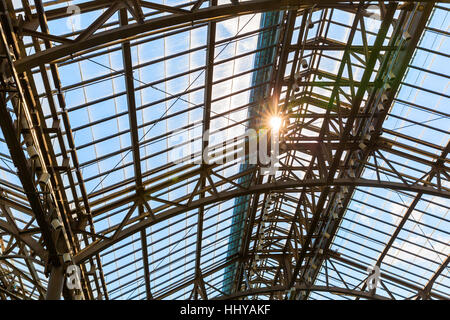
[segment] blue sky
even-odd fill
[[[132,41],[131,48],[139,134],[142,171],[147,172],[160,168],[189,151],[200,151],[203,113],[203,89],[207,26],[202,26],[192,30],[156,39],[152,35]],[[134,176],[127,108],[125,81],[120,46],[102,48],[105,53],[92,57],[87,53],[82,61],[67,59],[59,67],[66,104],[88,195],[121,181],[126,181]],[[414,67],[446,74],[449,57],[419,49],[416,52],[383,128],[429,142],[437,147],[425,147],[385,132],[383,137],[409,145],[435,155],[448,143],[449,119],[435,113],[418,109],[408,103],[425,106],[448,115],[448,76],[444,77]],[[216,53],[214,73],[212,115],[230,112],[211,121],[211,145],[243,135],[246,124],[233,125],[246,117],[250,91],[254,54],[249,54],[237,59],[232,57],[257,49],[257,33],[231,42],[234,36],[258,30],[261,16],[257,14],[217,22]],[[385,259],[381,269],[423,286],[450,252],[449,199],[423,196]],[[370,266],[374,263],[412,200],[411,195],[389,190],[358,187],[331,248]],[[147,229],[151,275],[151,288],[156,292],[192,276],[195,256],[197,210],[192,210]],[[102,263],[111,299],[145,298],[139,233],[102,252]],[[225,260],[234,199],[205,209],[202,268],[207,269]],[[354,15],[335,9],[332,19],[335,23],[328,33],[328,38],[343,42],[347,40]],[[450,52],[448,35],[429,30],[425,31],[419,46],[438,52]],[[100,232],[120,222],[131,206],[127,205],[113,213],[104,213],[94,218],[96,231]],[[388,159],[399,162],[397,170],[418,178],[427,166],[386,152]],[[198,178],[191,178],[188,184],[161,190],[154,195],[166,200],[174,200],[192,191]],[[0,178],[20,186],[17,176],[7,172],[7,166],[13,168],[6,145],[2,140],[0,147],[3,163]],[[446,10],[436,9],[427,27],[448,32],[450,19]],[[50,33],[62,35],[78,30],[64,19],[49,22]],[[49,116],[50,112],[41,77],[35,72],[35,81],[45,116]],[[436,283],[435,290],[448,295],[450,284],[447,268]],[[323,56],[318,69],[334,73],[338,70],[339,62]],[[340,266],[349,281],[355,285],[367,274]],[[373,43],[380,24],[378,20],[365,18],[370,35],[368,43]],[[81,15],[81,30],[90,25],[101,12],[94,11]],[[189,298],[192,285],[166,298]],[[234,163],[220,173],[227,176],[238,172],[240,164]],[[390,290],[401,297],[413,294],[388,284]],[[219,286],[222,279],[221,272],[205,279]],[[312,293],[311,298],[343,297],[327,293]],[[353,67],[354,79],[360,79],[365,69]],[[145,181],[169,170],[162,169],[157,173],[149,173]],[[181,4],[187,1],[158,1],[167,5]],[[329,90],[315,88],[314,93],[329,95]],[[16,216],[26,221],[30,218],[14,209]],[[367,169],[363,177],[374,178],[375,172]],[[340,59],[342,53],[330,51],[329,56]],[[150,201],[151,208],[161,206],[162,202]],[[107,156],[120,148],[125,151],[113,156]],[[357,32],[354,44],[363,44]],[[320,19],[320,11],[313,14],[313,21]],[[415,124],[410,121],[424,122],[431,127]],[[177,113],[181,113],[169,119],[159,118]],[[116,13],[107,23],[117,22]],[[91,201],[102,200],[100,195],[92,197]],[[318,135],[305,129],[304,135]],[[63,175],[64,184],[68,187],[68,178]],[[159,80],[176,75],[171,81]],[[318,108],[310,107],[310,112],[319,112]],[[24,43],[30,43],[30,37],[24,37]],[[55,142],[55,153],[61,152]],[[212,289],[207,288],[211,294],[219,294]],[[317,25],[309,33],[315,35]],[[69,5],[65,2],[53,7]],[[177,55],[169,60],[161,58]],[[128,181],[124,188],[134,184]],[[427,155],[414,153],[420,158]],[[108,174],[113,168],[121,168]],[[73,196],[67,192],[70,201]],[[181,168],[185,163],[175,166]]]

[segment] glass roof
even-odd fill
[[[240,276],[225,271],[232,265],[242,272],[241,289],[256,290],[276,285],[284,273],[279,258],[291,249],[298,252],[287,257],[294,270],[300,249],[293,246],[303,243],[319,202],[331,218],[331,207],[341,185],[333,184],[327,192],[322,185],[279,187],[275,183],[323,177],[319,161],[311,149],[298,149],[280,154],[276,176],[262,176],[259,185],[275,185],[271,190],[245,189],[242,176],[256,181],[257,170],[241,166],[247,154],[240,152],[248,129],[252,129],[255,114],[265,121],[263,105],[281,81],[278,108],[286,129],[280,138],[300,143],[328,142],[331,156],[335,155],[361,83],[367,82],[367,91],[362,91],[360,119],[380,86],[376,79],[386,68],[383,58],[389,52],[398,53],[391,43],[397,38],[395,24],[388,24],[380,55],[373,62],[373,70],[365,77],[379,34],[383,32],[382,18],[367,9],[360,23],[358,7],[338,8],[307,6],[298,10],[289,33],[289,10],[281,11],[279,21],[268,25],[266,11],[202,19],[135,34],[126,41],[111,41],[52,60],[58,71],[38,63],[26,69],[38,107],[48,128],[58,127],[62,131],[47,131],[56,162],[70,167],[60,174],[65,214],[70,222],[75,261],[82,267],[86,299],[149,299],[148,290],[155,299],[191,299],[204,289],[208,299],[224,297],[224,283]],[[350,184],[351,193],[331,239],[323,239],[328,217],[320,217],[310,247],[317,249],[328,241],[330,256],[309,274],[307,268],[315,262],[313,252],[306,252],[298,274],[312,276],[314,285],[364,290],[368,266],[380,265],[382,283],[375,293],[381,297],[404,299],[418,296],[417,288],[427,288],[439,268],[444,267],[432,283],[431,298],[450,298],[450,279],[448,263],[450,252],[450,206],[449,193],[449,73],[449,4],[439,3],[434,7],[382,125],[374,150],[362,163],[359,179],[425,187],[408,189]],[[0,182],[2,193],[0,224],[0,278],[12,273],[21,282],[16,294],[23,298],[43,299],[48,283],[45,264],[39,253],[42,236],[8,148],[8,142],[3,133],[0,137]],[[88,7],[92,1],[43,1],[48,30],[36,25],[36,32],[54,35],[51,46],[70,46],[79,36],[94,37],[136,22],[136,17],[125,6],[115,10],[90,36],[84,33],[111,9],[106,5]],[[197,1],[163,1],[140,1],[145,20],[158,19],[191,10]],[[50,49],[30,31],[19,40],[23,55],[29,57]],[[306,293],[308,299],[355,299],[355,295],[319,290]],[[16,13],[29,22],[38,9],[27,1],[12,1]],[[199,162],[206,139],[215,160],[238,152],[238,156],[208,166]],[[291,90],[292,76],[302,72],[302,58],[308,66],[299,94]],[[243,210],[238,198],[247,203],[246,230],[234,216]],[[336,181],[346,180],[342,162],[351,156],[351,148],[342,154]],[[261,299],[290,297],[284,286],[279,297],[269,290],[256,296]],[[277,77],[286,39],[289,34],[285,71]],[[233,240],[249,259],[240,259],[229,251]],[[275,199],[266,221],[263,214],[270,191]],[[82,9],[82,14],[69,17],[62,13],[70,6]],[[279,58],[268,63],[259,57],[273,51]],[[6,104],[13,119],[17,120],[12,99]],[[263,102],[254,100],[257,90],[265,91]],[[15,245],[16,225],[24,239]],[[261,41],[267,34],[276,37],[275,43]],[[271,79],[254,82],[261,72]],[[394,12],[393,19],[399,21],[402,9]],[[20,258],[29,251],[36,253],[30,258]],[[198,10],[205,10],[210,6],[206,0]],[[307,16],[312,27],[304,29]],[[324,160],[328,170],[333,160]],[[229,1],[218,1],[218,5],[229,5]],[[298,233],[300,241],[291,239]],[[346,45],[356,48],[346,51]],[[205,122],[209,129],[205,136]]]

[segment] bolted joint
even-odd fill
[[[60,220],[58,219],[53,219],[51,222],[51,224],[53,228],[55,231],[61,229],[63,225],[62,224]]]

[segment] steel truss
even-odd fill
[[[14,164],[14,169],[1,165],[1,170],[11,176],[11,181],[1,180],[0,227],[0,299],[85,299],[136,298],[132,295],[141,282],[145,291],[145,299],[183,298],[204,299],[236,299],[263,296],[273,299],[308,299],[312,292],[326,292],[344,296],[368,299],[398,299],[393,286],[412,293],[407,298],[448,299],[450,294],[432,289],[448,265],[448,257],[434,271],[424,287],[392,273],[381,271],[382,292],[366,289],[367,265],[355,257],[342,255],[332,249],[355,193],[363,188],[387,189],[413,198],[375,262],[381,268],[424,195],[450,199],[449,143],[444,147],[382,127],[388,117],[400,117],[390,113],[407,70],[435,5],[433,1],[413,2],[335,1],[255,0],[220,4],[216,1],[193,1],[174,7],[146,1],[86,1],[79,5],[81,16],[98,11],[98,16],[87,28],[65,35],[51,34],[50,23],[70,16],[65,7],[57,8],[40,0],[22,0],[22,9],[14,8],[11,0],[0,0],[1,60],[5,70],[0,97],[0,124],[9,154],[0,155]],[[176,148],[167,146],[149,156],[145,147],[175,133],[169,130],[158,136],[142,136],[143,129],[192,110],[202,109],[201,133],[215,134],[213,122],[231,113],[266,106],[284,119],[285,126],[280,133],[280,166],[277,176],[263,176],[260,164],[238,172],[229,169],[238,166],[239,160],[248,157],[248,142],[243,135],[230,139],[227,144],[208,145],[211,138],[193,137],[216,158],[228,153],[228,161],[220,163],[193,162],[205,156],[201,151],[187,155],[185,162],[161,164],[149,170],[143,162]],[[213,106],[222,99],[237,96],[240,91],[221,97],[214,93],[214,87],[239,75],[217,80],[214,73],[223,64],[268,48],[261,48],[224,59],[217,59],[220,48],[228,43],[263,33],[260,29],[221,39],[217,37],[217,25],[229,19],[268,11],[281,11],[281,23],[266,28],[279,31],[280,37],[273,48],[277,56],[273,63],[257,67],[270,75],[270,80],[259,85],[269,87],[263,101],[234,106],[227,112],[217,113]],[[161,58],[159,62],[202,50],[206,51],[204,64],[196,69],[144,84],[134,78],[135,71],[159,61],[136,63],[132,51],[137,45],[200,28],[206,29],[206,45]],[[212,246],[203,244],[214,217],[220,220],[221,205],[246,195],[250,202],[244,215],[243,234],[237,254],[212,259],[208,256]],[[152,243],[151,236],[166,226],[185,219],[187,224],[179,233],[195,227],[195,239],[182,267],[173,266],[178,273],[176,281],[164,283],[164,278],[152,286],[158,268],[149,257],[160,249],[171,235]],[[71,127],[71,113],[122,96],[126,97],[127,110],[96,122],[100,124],[126,115],[129,127],[117,133],[79,144],[74,136],[95,122]],[[111,53],[120,53],[123,68],[66,86],[58,69]],[[119,286],[106,278],[118,270],[109,267],[124,257],[104,261],[105,255],[137,242],[143,282],[131,281]],[[135,92],[193,73],[204,72],[204,84],[144,105],[138,104]],[[66,103],[65,92],[117,77],[124,76],[124,91],[74,106]],[[146,122],[136,116],[142,110],[196,91],[203,92],[201,102],[177,113],[166,113],[159,119]],[[79,157],[79,153],[97,143],[125,135],[130,138],[130,144],[86,161]],[[347,42],[341,42],[327,36],[335,9],[352,15]],[[82,290],[70,290],[64,285],[66,269],[71,263],[80,267]],[[120,165],[85,178],[83,168],[118,156],[122,157]],[[133,175],[89,192],[86,186],[127,168],[132,168]],[[366,18],[371,16],[368,5],[380,5],[381,19],[377,32],[367,31]],[[227,281],[233,285],[230,295],[222,292],[223,270],[232,265],[237,266]],[[321,69],[321,60],[337,60],[330,52],[341,52],[338,70]],[[417,163],[417,175],[403,172],[403,161]],[[245,117],[221,129],[235,129],[251,120]],[[114,221],[104,228],[100,222],[110,218]],[[248,186],[239,184],[241,177],[248,177]],[[311,21],[314,12],[320,15],[320,20]],[[177,198],[165,197],[170,192],[177,192]],[[267,207],[268,197],[274,197],[271,206]],[[446,130],[429,127],[446,135]],[[241,74],[257,72],[255,67]],[[356,279],[357,285],[349,282],[348,277]],[[194,123],[178,129],[189,130]],[[317,27],[311,36],[312,24]],[[219,211],[211,216],[210,209]]]

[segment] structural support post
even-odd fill
[[[46,300],[60,300],[62,293],[63,286],[64,282],[64,276],[63,269],[62,265],[57,267],[52,267],[50,274],[47,291]]]
[[[127,100],[132,148],[133,152],[134,174],[135,176],[137,193],[141,195],[143,189],[142,178],[141,160],[140,157],[139,140],[136,105],[132,58],[130,42],[128,41],[122,43],[123,62],[127,94]],[[143,260],[146,295],[147,300],[153,299],[152,298],[150,283],[150,273],[148,259],[148,255],[146,233],[146,229],[140,230],[141,245],[143,252],[142,260]],[[127,9],[120,9],[120,22],[122,26],[128,25]],[[144,202],[147,200],[143,197],[139,199],[138,212],[141,217],[144,213]]]

